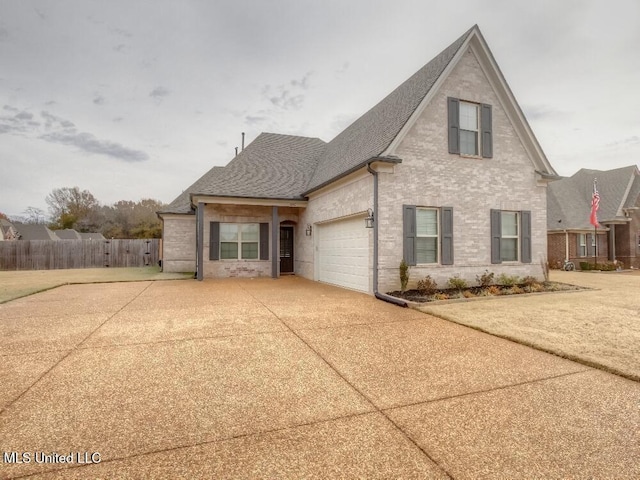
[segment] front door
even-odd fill
[[[294,273],[294,251],[293,230],[293,226],[280,226],[280,274],[290,274]]]

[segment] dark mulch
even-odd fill
[[[488,287],[482,287],[478,286],[470,287],[461,290],[455,289],[439,289],[427,295],[422,294],[418,290],[396,291],[388,292],[389,295],[410,301],[422,303],[448,299],[467,298],[483,297],[507,295],[515,295],[529,293],[554,292],[559,291],[584,290],[589,288],[557,282],[548,281],[531,285],[516,285],[512,286],[498,285],[492,285]]]

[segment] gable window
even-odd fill
[[[491,105],[470,102],[448,97],[448,133],[449,153],[462,155],[479,156],[490,159],[493,155],[492,128],[492,109]]]
[[[460,128],[459,132],[460,140],[460,154],[465,155],[478,155],[479,132],[478,105],[466,102],[460,101],[459,106],[460,110],[459,114],[460,122]]]
[[[586,237],[587,235],[583,233],[579,233],[581,234],[578,234],[578,256],[581,257],[586,257],[587,255],[587,242]]]
[[[491,210],[490,214],[491,246],[491,263],[496,264],[504,262],[514,262],[531,263],[531,211],[511,211]]]
[[[215,221],[209,223],[209,260],[233,259],[260,260],[269,260],[269,223],[222,223]]]
[[[411,205],[403,205],[403,257],[408,265],[432,264],[453,265],[453,207],[419,207]]]
[[[434,208],[416,208],[416,237],[415,241],[416,245],[416,264],[423,264],[438,263],[438,242],[439,238],[438,229],[438,210]]]

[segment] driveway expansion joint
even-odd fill
[[[152,285],[151,281],[146,286],[131,299],[119,309],[112,314],[94,329],[82,340],[71,349],[61,358],[49,368],[45,371],[21,393],[2,408],[0,408],[0,415],[4,414],[7,411],[55,368],[63,362],[75,351],[81,349],[81,345],[85,342],[98,330],[116,315],[123,310],[134,301]]]
[[[239,287],[250,296],[260,303],[269,311],[300,341],[348,385],[372,406],[375,411],[383,416],[392,425],[416,448],[431,462],[445,474],[449,479],[454,480],[453,476],[440,462],[436,461],[434,457],[422,447],[407,432],[402,429],[387,415],[385,411],[380,408],[367,396],[341,373],[338,368],[334,366],[331,362],[326,359],[283,320],[270,308],[263,302],[248,291],[242,285]],[[408,320],[422,322],[422,319]],[[336,329],[341,327],[332,327]],[[390,323],[398,323],[396,322],[387,322]]]
[[[535,384],[570,376],[577,375],[595,371],[591,368],[586,368],[584,369],[536,379],[500,386],[492,388],[437,398],[429,400],[415,402],[389,407],[388,407],[381,411],[390,411],[410,407],[461,398],[498,391],[529,385]]]

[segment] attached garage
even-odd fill
[[[364,216],[350,218],[318,225],[316,229],[317,233],[317,280],[343,287],[365,292],[370,291],[369,272],[369,238],[371,229],[365,228]]]

